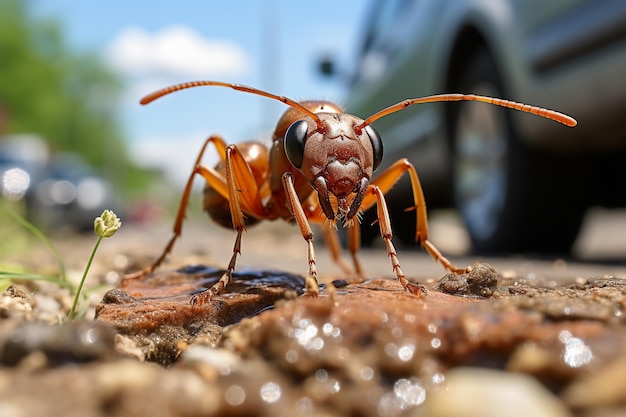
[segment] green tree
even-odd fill
[[[82,154],[91,165],[98,167],[110,175],[126,172],[124,188],[142,187],[148,179],[128,165],[128,155],[115,111],[117,99],[122,87],[119,77],[103,65],[97,55],[88,53],[78,54],[69,50],[59,23],[53,20],[35,19],[27,13],[27,3],[22,0],[3,0],[0,4],[0,108],[4,121],[0,126],[0,133],[38,133],[48,140],[51,148],[58,151],[74,151]]]
[[[120,84],[117,77],[103,66],[95,56],[73,54],[67,49],[60,26],[55,21],[38,21],[27,15],[25,2],[18,0],[9,0],[0,4],[0,103],[6,114],[6,132],[37,132],[47,138],[53,147],[61,150],[78,149],[92,163],[101,164],[103,143],[118,145],[124,149],[119,127],[112,109]]]

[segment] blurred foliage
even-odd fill
[[[0,229],[2,238],[0,238],[0,270],[10,270],[17,266],[10,263],[9,259],[13,259],[18,255],[23,254],[28,248],[32,247],[34,240],[32,236],[12,216],[8,215],[8,211],[10,211],[22,214],[26,211],[23,206],[24,202],[10,202],[5,199],[0,198]]]
[[[37,133],[45,137],[53,151],[72,151],[81,154],[89,164],[100,169],[103,173],[116,183],[123,179],[121,186],[126,191],[139,191],[151,181],[153,175],[130,166],[129,160],[120,125],[115,113],[116,104],[122,85],[118,76],[104,66],[96,54],[88,53],[78,54],[69,50],[59,22],[51,20],[35,19],[27,13],[27,3],[22,0],[3,0],[0,4],[0,119],[0,133]]]

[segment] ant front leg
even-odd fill
[[[149,266],[139,271],[124,276],[122,283],[124,280],[141,278],[153,272],[156,268],[160,266],[172,249],[176,241],[180,236],[182,232],[182,227],[189,201],[195,177],[198,173],[205,177],[209,176],[213,177],[212,183],[220,184],[225,182],[217,172],[201,165],[202,159],[207,148],[210,143],[214,144],[221,159],[224,160],[226,152],[226,144],[220,136],[214,135],[206,139],[197,157],[192,171],[187,181],[186,185],[182,194],[173,228],[173,235],[158,258]],[[223,185],[219,188],[225,188]]]
[[[290,209],[301,231],[303,237],[307,243],[308,249],[308,254],[309,274],[305,282],[305,293],[312,296],[317,296],[319,293],[319,286],[317,278],[317,272],[314,248],[313,243],[313,233],[295,189],[293,181],[293,175],[287,172],[282,175],[282,181],[284,189],[288,199]]]
[[[407,280],[400,266],[395,248],[391,240],[392,238],[392,230],[386,202],[382,191],[377,185],[372,185],[370,188],[371,195],[375,196],[377,203],[377,212],[381,235],[386,245],[388,255],[390,259],[394,273],[396,277],[406,291],[416,295],[422,295],[426,293],[426,289],[421,285],[412,283]]]
[[[462,268],[456,267],[444,256],[440,252],[429,239],[426,204],[419,178],[414,167],[407,159],[404,158],[399,160],[378,176],[372,183],[373,186],[378,186],[383,194],[387,192],[400,178],[404,173],[408,172],[410,177],[416,212],[416,220],[417,224],[416,237],[416,241],[438,262],[448,271],[458,274],[468,273],[472,267]],[[372,206],[377,200],[372,193],[364,198],[362,205],[362,209],[364,210]]]

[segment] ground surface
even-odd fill
[[[363,251],[362,256],[369,279],[360,282],[342,274],[320,247],[319,271],[327,285],[317,299],[301,297],[302,274],[306,269],[305,247],[296,230],[274,226],[244,235],[242,262],[231,288],[210,304],[190,305],[191,296],[216,281],[222,272],[206,265],[225,266],[232,249],[232,233],[192,225],[169,263],[149,278],[111,286],[93,292],[85,319],[58,326],[58,316],[69,309],[70,296],[51,283],[19,283],[0,297],[0,416],[84,416],[317,415],[387,416],[406,415],[445,416],[617,416],[626,415],[626,317],[626,266],[615,261],[621,252],[610,253],[611,262],[595,263],[549,259],[488,259],[488,264],[476,264],[480,259],[465,255],[454,225],[444,221],[433,227],[433,240],[458,263],[476,265],[472,274],[461,276],[446,275],[439,266],[415,249],[400,252],[400,261],[407,275],[426,286],[426,296],[408,295],[392,277],[386,254],[379,250]],[[123,271],[148,263],[170,235],[166,228],[143,230],[125,226],[105,244],[89,279],[115,283]],[[79,276],[94,237],[68,239],[61,246],[73,279]],[[44,255],[31,255],[30,261],[38,268],[48,268]],[[584,242],[582,250],[592,257],[598,247]],[[176,271],[187,264],[197,266]]]

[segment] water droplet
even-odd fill
[[[384,348],[385,352],[388,356],[392,357],[396,356],[398,351],[398,347],[393,343],[387,343]]]
[[[440,384],[444,382],[445,380],[445,376],[441,373],[435,373],[432,377],[432,382],[435,384]]]
[[[571,332],[567,330],[564,330],[560,332],[558,337],[561,342],[565,344],[566,343],[572,338],[572,334]]]
[[[260,395],[263,401],[270,403],[274,403],[280,399],[282,392],[280,385],[274,382],[267,382],[261,387],[260,391]]]
[[[403,401],[403,409],[408,408],[407,406],[413,406],[418,405],[424,402],[426,395],[425,389],[421,386],[416,378],[409,379],[399,379],[394,385],[394,394]]]
[[[582,339],[573,337],[565,343],[565,350],[563,356],[565,363],[569,366],[573,368],[577,368],[582,366],[590,362],[593,358],[593,354],[591,349]]]
[[[322,382],[326,381],[328,377],[328,372],[324,369],[318,369],[315,373],[315,377],[317,381]]]
[[[296,330],[294,334],[297,340],[301,345],[305,345],[318,334],[318,327],[312,324],[308,324],[302,328]]]
[[[410,345],[405,345],[399,348],[398,351],[398,356],[400,360],[406,362],[412,359],[415,350],[415,346],[412,344],[408,344]]]
[[[323,348],[324,344],[324,340],[320,337],[316,337],[309,343],[304,346],[308,350],[320,350]]]
[[[430,343],[432,348],[437,349],[441,346],[441,340],[438,338],[433,338],[432,340],[431,338],[431,343]]]
[[[322,330],[324,335],[333,337],[336,340],[340,340],[341,334],[341,329],[338,327],[334,326],[330,323],[326,323],[322,326]]]
[[[232,385],[226,390],[225,395],[225,399],[227,403],[233,406],[238,406],[242,404],[245,400],[246,396],[245,390],[241,386],[237,385]]]
[[[437,326],[433,323],[432,323],[428,325],[428,332],[432,334],[433,334],[437,332]]]
[[[361,378],[366,381],[370,381],[373,377],[374,376],[374,372],[372,368],[370,367],[363,367],[362,369],[361,367],[360,374]]]
[[[295,330],[294,336],[300,345],[304,346],[308,350],[319,350],[323,348],[324,344],[323,338],[316,337],[318,333],[318,327],[309,320],[307,319],[303,319],[299,321],[301,328]]]
[[[412,324],[416,322],[416,315],[408,313],[407,312],[404,316],[404,319],[406,323]]]

